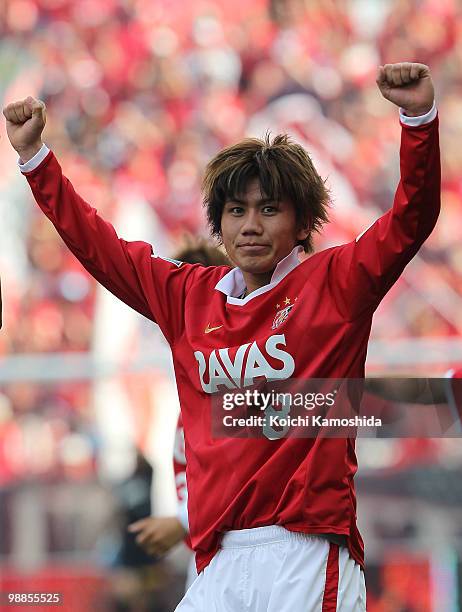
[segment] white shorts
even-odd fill
[[[178,612],[362,612],[366,611],[366,596],[364,574],[359,565],[350,557],[347,549],[331,543],[323,537],[291,532],[280,526],[269,526],[259,528],[230,531],[224,535],[220,549],[211,562],[198,576],[175,611]]]

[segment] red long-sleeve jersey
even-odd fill
[[[373,311],[433,229],[440,209],[440,170],[437,117],[429,123],[416,127],[403,126],[400,154],[401,176],[392,208],[353,242],[318,252],[299,264],[293,253],[277,266],[270,284],[239,301],[237,273],[223,267],[180,264],[153,255],[151,244],[125,241],[74,190],[51,152],[27,177],[38,204],[84,267],[101,283],[124,302],[159,325],[172,350],[185,434],[190,534],[199,572],[215,556],[223,531],[279,524],[290,530],[314,534],[334,534],[346,536],[351,556],[363,566],[363,544],[356,525],[356,504],[353,478],[357,469],[354,440],[328,438],[244,439],[211,437],[211,393],[229,388],[238,388],[259,378],[362,378]]]

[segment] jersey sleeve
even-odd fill
[[[441,178],[438,127],[438,115],[431,122],[415,127],[402,124],[400,155],[400,179],[394,198],[393,207],[376,221],[353,241],[335,249],[331,263],[329,281],[336,296],[336,301],[341,312],[350,319],[358,318],[367,310],[374,310],[432,231],[439,215],[440,205]]]
[[[82,199],[64,175],[54,154],[50,151],[42,162],[33,170],[25,174],[38,205],[50,220],[68,247],[90,274],[113,294],[135,310],[158,324],[171,345],[181,333],[184,319],[184,299],[198,267],[154,256],[151,244],[140,241],[128,242],[118,236],[113,226],[100,217],[95,209]]]

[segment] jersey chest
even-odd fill
[[[322,293],[300,279],[298,283],[283,284],[241,306],[229,304],[223,294],[217,294],[207,301],[197,294],[196,300],[186,304],[184,348],[194,360],[190,370],[196,368],[197,376],[191,376],[205,393],[210,394],[223,390],[241,388],[251,385],[259,379],[282,380],[301,374],[299,365],[304,366],[311,358],[316,348],[341,333],[341,322],[335,307],[322,297]]]

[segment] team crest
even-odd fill
[[[295,304],[292,304],[287,306],[283,309],[277,312],[272,324],[272,328],[273,330],[277,328],[281,325],[287,320],[288,316],[294,305]]]

